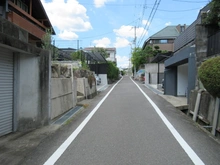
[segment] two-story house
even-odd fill
[[[39,48],[41,44],[42,35],[46,34],[46,29],[51,29],[53,34],[55,34],[51,24],[43,7],[40,0],[1,0],[0,3],[0,124],[0,136],[17,131],[24,131],[36,128],[49,123],[50,117],[50,83],[51,59],[50,52]]]
[[[151,58],[149,63],[145,65],[145,84],[161,84],[161,82],[164,76],[164,63],[163,63],[165,59],[171,56],[173,51],[174,51],[174,42],[177,37],[183,32],[185,31],[185,29],[189,26],[178,24],[180,25],[172,26],[168,26],[164,28],[158,32],[148,38],[144,43],[142,47],[142,49],[144,49],[148,46],[152,47],[154,50],[156,45],[157,46],[158,46],[160,50],[169,52],[164,54],[159,54],[154,57]]]
[[[207,12],[210,8],[207,6],[200,10],[200,11],[196,20],[183,32],[178,36],[174,42],[174,51],[173,56],[165,60],[164,65],[165,63],[165,74],[164,78],[165,82],[164,90],[164,94],[178,96],[186,96],[188,99],[190,91],[195,88],[196,80],[196,61],[199,57],[201,53],[199,52],[203,52],[205,49],[201,49],[199,44],[204,43],[207,41],[195,42],[204,35],[207,35],[203,33],[198,33],[197,29],[202,22],[202,16],[201,18],[202,13]],[[197,50],[200,49],[202,50]]]
[[[47,28],[51,31],[54,36],[55,32],[47,15],[40,0],[1,0],[0,5],[0,17],[4,18],[21,28],[28,32],[28,43],[30,43],[34,44],[38,46],[41,46],[41,40],[43,35],[45,35]]]

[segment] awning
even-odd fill
[[[85,55],[87,56],[88,54],[89,58],[89,59],[94,60],[92,61],[107,63],[106,59],[100,54],[102,53],[96,52],[85,52],[84,50]]]
[[[188,59],[191,53],[195,53],[195,47],[185,47],[185,48],[180,51],[179,51],[172,56],[171,58],[167,59],[164,63],[166,68],[168,67],[181,65],[188,62]]]

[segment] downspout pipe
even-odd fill
[[[199,109],[199,107],[201,99],[201,93],[205,91],[205,89],[200,89],[198,92],[195,106],[193,116],[193,121],[196,121]]]

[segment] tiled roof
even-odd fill
[[[158,32],[151,36],[150,39],[155,39],[159,38],[157,39],[168,38],[176,38],[180,34],[176,27],[177,26],[168,26]]]

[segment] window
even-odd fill
[[[161,45],[162,44],[164,44],[168,43],[167,40],[160,40]]]
[[[168,43],[168,40],[160,39],[162,40],[154,40],[154,42],[152,43],[157,44],[164,44]]]
[[[21,0],[17,0],[17,4],[16,2],[17,6],[18,6],[23,10],[27,12],[28,12],[28,6]]]
[[[185,31],[185,26],[181,26],[180,29],[181,32]]]

